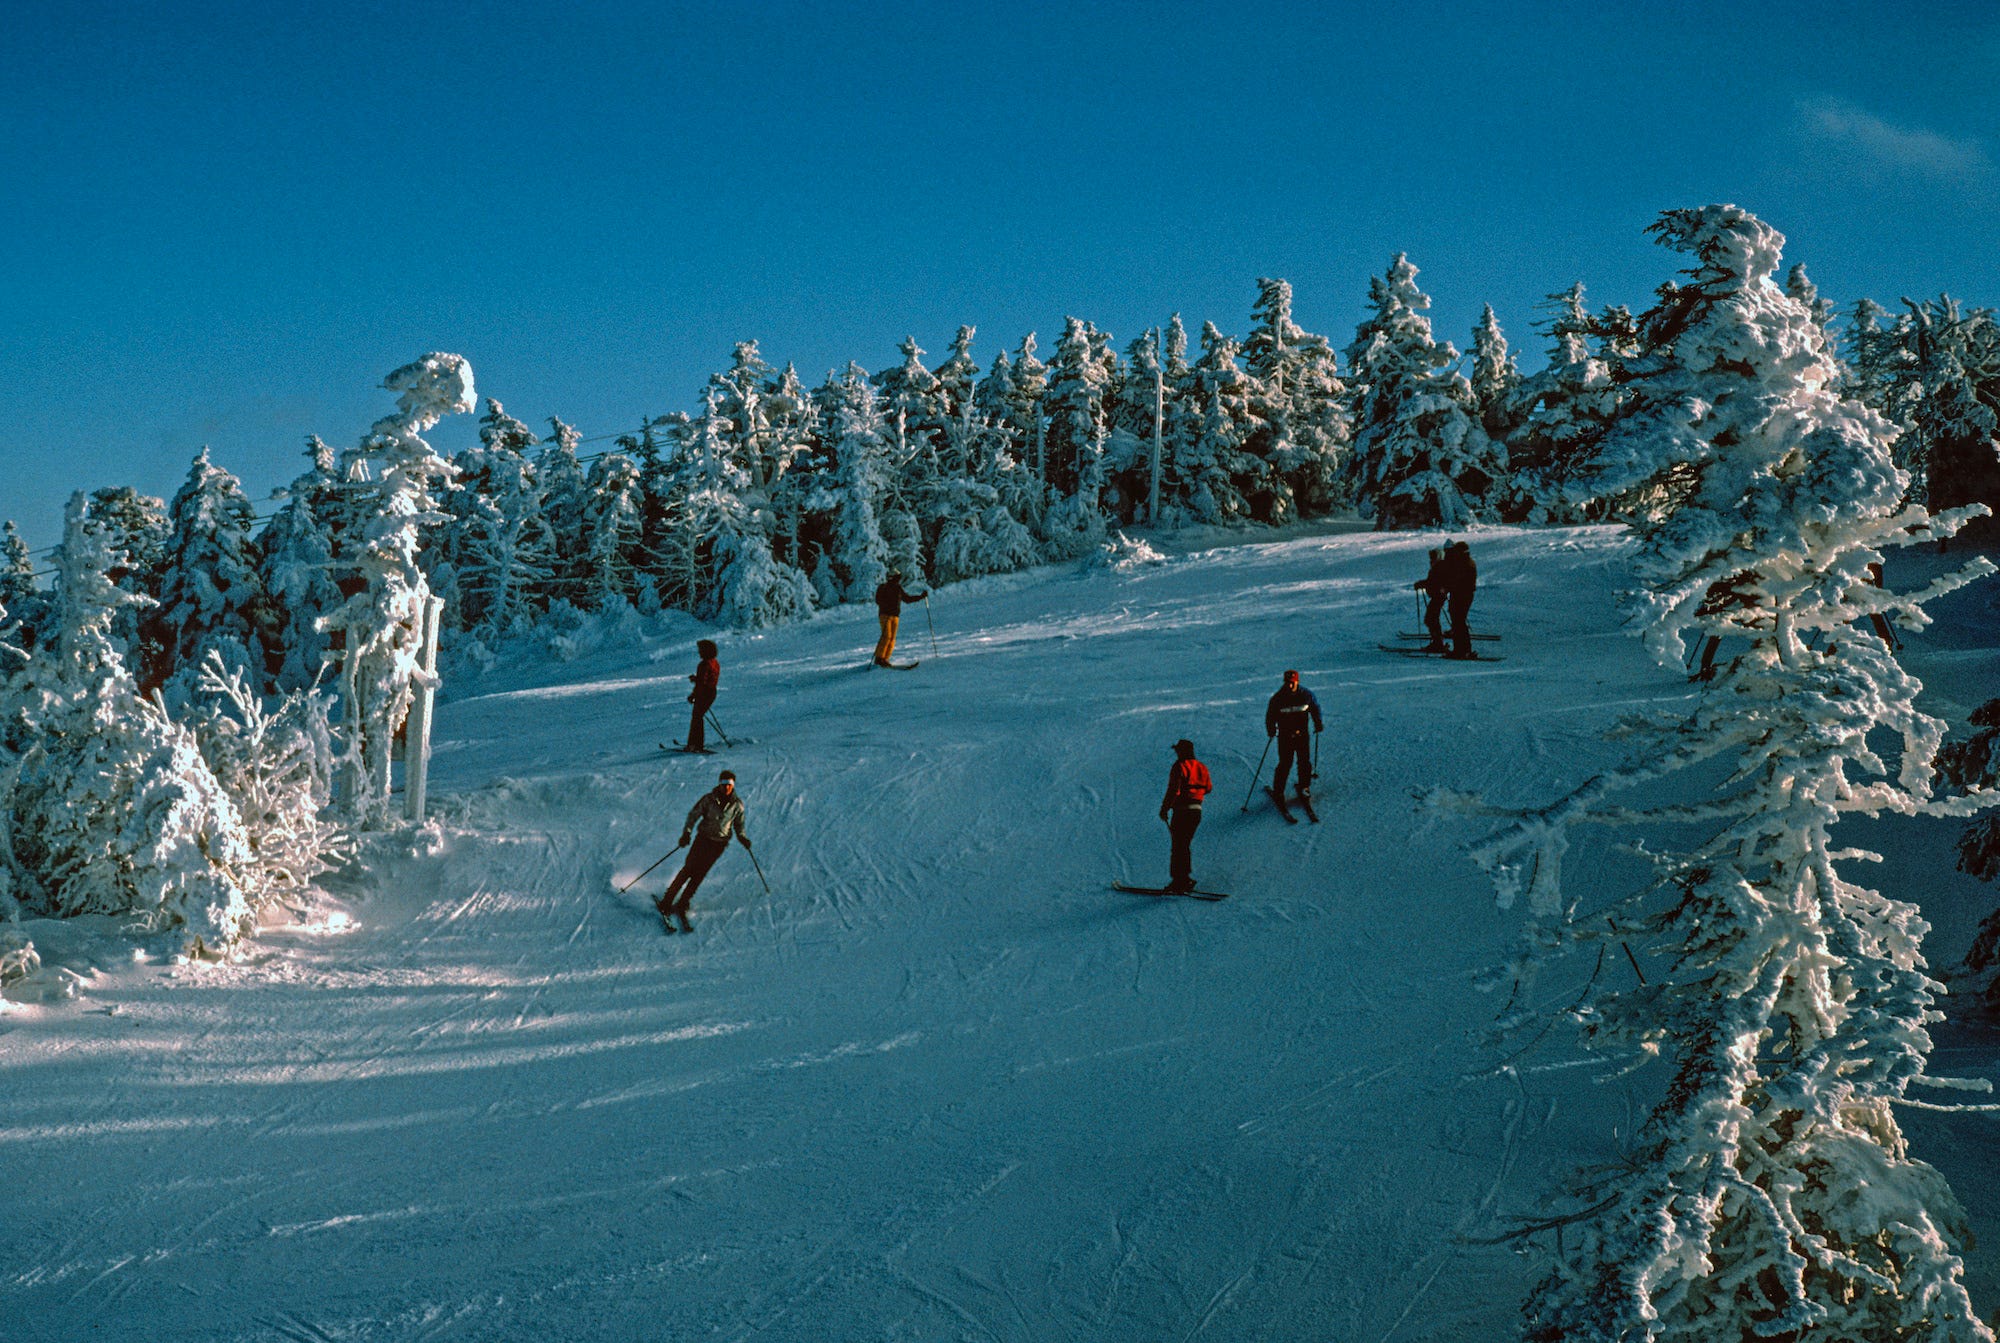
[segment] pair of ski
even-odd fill
[[[1180,896],[1213,902],[1229,898],[1227,893],[1193,890],[1178,890],[1168,887],[1142,887],[1114,881],[1112,889],[1122,892],[1155,897]]]
[[[1408,657],[1418,657],[1460,661],[1477,661],[1496,662],[1504,659],[1496,655],[1480,653],[1464,658],[1454,657],[1446,650],[1430,647],[1427,642],[1423,647],[1411,647],[1396,645],[1377,645],[1381,650],[1395,653]],[[1398,632],[1397,637],[1401,639],[1429,641],[1433,637],[1426,633]],[[1496,642],[1501,638],[1496,634],[1470,634],[1473,641]]]
[[[892,669],[901,671],[912,670],[920,666],[920,660],[914,660],[907,663],[898,663],[879,661],[872,661],[868,668]]]
[[[706,747],[692,748],[677,740],[670,744],[665,742],[659,744],[662,751],[673,753],[712,755],[717,753],[715,749]]]
[[[1276,806],[1281,816],[1290,824],[1297,824],[1297,820],[1281,792],[1267,784],[1264,789]],[[1320,820],[1309,797],[1300,794],[1295,800],[1314,824],[1318,824]]]

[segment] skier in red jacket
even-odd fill
[[[1177,759],[1171,769],[1167,789],[1160,808],[1160,818],[1168,824],[1172,841],[1169,890],[1178,893],[1195,890],[1195,884],[1191,874],[1191,841],[1201,822],[1203,801],[1213,786],[1209,770],[1196,757],[1193,742],[1182,738],[1174,746]]]
[[[717,646],[712,640],[698,640],[697,649],[700,659],[696,672],[689,677],[694,687],[687,699],[693,706],[691,722],[683,750],[694,753],[709,753],[705,745],[705,719],[716,698],[720,672]]]

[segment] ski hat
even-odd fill
[[[718,656],[718,647],[712,640],[702,639],[697,642],[697,651],[703,658],[713,658]]]
[[[902,572],[898,569],[890,569],[886,576],[888,580],[895,581],[900,580],[903,576]]]
[[[1182,758],[1192,758],[1195,754],[1195,747],[1191,740],[1183,738],[1177,741],[1174,745],[1175,753]]]
[[[1458,550],[1469,550],[1469,544],[1463,540],[1455,539],[1447,544],[1447,549]]]
[[[1284,680],[1288,682],[1297,680],[1301,677],[1299,671],[1295,669],[1286,669],[1282,675]]]
[[[719,782],[727,782],[734,783],[736,779],[734,772],[727,769],[720,771]]]

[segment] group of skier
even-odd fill
[[[1429,550],[1429,570],[1424,578],[1412,584],[1424,597],[1423,621],[1429,634],[1429,643],[1417,651],[1439,654],[1456,659],[1474,659],[1467,617],[1476,591],[1477,569],[1468,544],[1462,540],[1453,540],[1442,548]],[[1450,621],[1450,646],[1446,644],[1441,620],[1448,613]]]
[[[1267,791],[1287,822],[1296,822],[1286,798],[1286,782],[1292,783],[1292,799],[1317,823],[1311,789],[1316,773],[1316,739],[1325,727],[1320,703],[1295,669],[1288,669],[1265,707],[1266,755],[1275,745],[1278,759]],[[749,851],[744,801],[735,792],[735,773],[724,769],[715,788],[702,795],[688,814],[679,843],[690,852],[656,905],[669,932],[692,932],[688,909],[696,891],[733,836]],[[1430,571],[1413,585],[1426,599],[1424,619],[1431,641],[1418,651],[1454,658],[1473,658],[1467,618],[1476,587],[1477,571],[1467,543],[1456,540],[1430,552]],[[1192,872],[1192,841],[1201,824],[1205,799],[1214,790],[1211,772],[1197,757],[1194,743],[1184,737],[1173,744],[1175,758],[1158,814],[1170,835],[1170,881],[1159,893],[1199,894]],[[905,590],[900,572],[891,571],[875,592],[880,633],[871,664],[906,669],[917,665],[892,662],[902,604],[927,600],[929,593]],[[697,642],[699,658],[688,700],[694,706],[685,751],[706,754],[704,723],[716,699],[721,673],[716,643],[705,639]],[[1450,645],[1441,624],[1447,615],[1450,622]]]

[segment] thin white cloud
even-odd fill
[[[1797,108],[1807,130],[1819,140],[1853,149],[1878,165],[1890,169],[1915,172],[1938,179],[1980,182],[1995,176],[1996,164],[1979,140],[1957,139],[1923,128],[1898,125],[1843,100],[1827,97],[1800,101]]]

